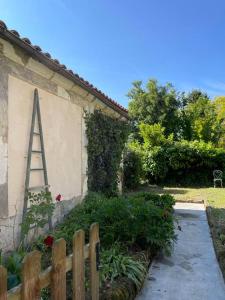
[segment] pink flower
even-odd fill
[[[56,201],[60,202],[62,197],[62,195],[60,194],[58,194],[55,199],[56,199]]]
[[[47,236],[44,240],[44,244],[48,247],[52,247],[54,240],[54,238],[53,237],[49,235],[50,236]]]

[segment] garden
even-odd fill
[[[224,141],[225,99],[210,100],[206,94],[200,91],[193,91],[189,94],[179,93],[169,84],[161,86],[154,80],[149,80],[145,90],[140,82],[136,82],[128,95],[130,99],[129,109],[130,121],[117,120],[98,111],[86,115],[86,132],[88,140],[87,150],[88,156],[88,193],[83,201],[72,209],[65,219],[52,230],[39,235],[39,229],[45,228],[54,211],[54,202],[50,193],[42,192],[28,195],[31,206],[21,225],[22,235],[21,245],[18,249],[2,259],[2,263],[8,270],[8,290],[21,283],[21,272],[22,262],[27,252],[37,249],[42,253],[42,269],[46,269],[51,263],[52,248],[55,242],[62,238],[67,242],[67,255],[73,251],[73,234],[80,229],[85,230],[85,242],[90,241],[89,230],[92,223],[99,223],[100,247],[100,299],[133,299],[141,288],[152,260],[159,251],[169,255],[176,240],[176,222],[173,212],[174,201],[205,201],[208,216],[217,255],[221,268],[225,274],[224,248],[225,242],[224,224],[225,220],[225,210],[224,189],[212,189],[213,178],[212,174],[215,169],[225,170],[225,158]],[[67,272],[67,299],[72,299],[73,291],[71,272]],[[51,299],[51,288],[42,289],[42,299]],[[90,283],[86,279],[85,286],[87,296],[90,292]],[[123,183],[123,193],[119,193],[118,184],[121,179]],[[59,194],[54,201],[64,201]],[[90,272],[88,265],[86,270],[88,278]]]
[[[82,228],[86,233],[86,241],[88,241],[88,234],[90,225],[94,222],[99,223],[101,244],[100,286],[101,299],[109,299],[117,296],[114,295],[125,295],[123,299],[129,299],[133,297],[141,287],[145,278],[149,264],[154,256],[159,250],[164,250],[168,254],[171,250],[172,244],[175,239],[173,216],[173,208],[174,200],[172,196],[166,195],[161,196],[143,192],[131,196],[117,196],[107,197],[103,194],[91,193],[85,198],[83,202],[75,207],[69,214],[65,220],[46,236],[40,237],[32,244],[26,247],[22,247],[6,258],[2,263],[8,268],[8,287],[12,288],[21,282],[21,263],[27,251],[31,251],[37,249],[43,253],[42,268],[45,269],[51,264],[51,251],[53,242],[63,237],[67,244],[67,252],[72,253],[72,237],[75,231]],[[72,299],[72,287],[70,278],[71,274],[68,275],[67,299]],[[50,295],[50,291],[46,289],[42,293],[42,299],[49,299]]]
[[[213,188],[213,170],[221,170],[223,174],[223,183],[225,179],[225,152],[224,148],[225,126],[225,97],[221,96],[212,99],[204,92],[200,90],[193,90],[189,93],[177,91],[171,83],[160,85],[156,80],[150,79],[144,88],[141,81],[134,82],[133,86],[128,95],[130,99],[129,106],[129,113],[131,120],[131,131],[124,159],[124,184],[128,194],[136,190],[142,190],[157,194],[172,194],[177,201],[193,202],[204,201],[216,253],[222,271],[225,278],[225,241],[224,237],[225,211],[224,188]]]

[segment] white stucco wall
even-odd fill
[[[1,169],[0,176],[0,184],[5,184],[7,181],[7,145],[5,142],[4,144],[1,136],[0,139],[0,171]]]
[[[60,193],[65,201],[82,195],[83,184],[82,181],[82,159],[84,159],[82,152],[82,133],[83,131],[82,122],[83,108],[63,98],[42,90],[38,88],[40,100],[40,105],[47,166],[49,183],[53,198]],[[21,211],[23,203],[27,152],[28,148],[32,111],[34,89],[37,87],[9,75],[8,88],[8,120],[9,124],[8,137],[8,194],[9,216],[15,215],[17,211]],[[43,184],[42,172],[33,172],[30,185],[38,185]],[[40,154],[34,154],[32,161],[32,167],[41,167]],[[34,149],[38,150],[39,143],[36,135],[34,142]]]
[[[57,203],[54,213],[53,223],[59,222],[85,195],[87,191],[87,140],[85,131],[84,110],[91,113],[96,109],[101,109],[103,113],[116,118],[125,119],[120,113],[105,104],[101,100],[72,81],[52,70],[30,56],[21,49],[0,37],[0,248],[5,252],[17,247],[19,241],[21,217],[24,198],[24,188],[27,157],[34,92],[35,87],[39,91],[42,122],[49,183],[53,198],[60,193],[63,197],[63,202]],[[43,183],[40,173],[35,172],[31,179],[31,185],[39,185]],[[38,154],[33,156],[32,167],[39,167],[41,162]],[[38,150],[39,142],[35,136],[34,149]]]

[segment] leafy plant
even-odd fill
[[[152,137],[149,137],[148,130],[151,125],[145,125],[145,132],[143,136],[144,143],[142,144],[132,142],[130,147],[140,155],[143,169],[143,179],[151,183],[166,184],[195,185],[211,185],[213,181],[213,170],[218,169],[225,171],[225,150],[221,148],[216,148],[210,143],[206,143],[202,141],[184,141],[186,140],[176,141],[171,138],[166,138],[154,139],[154,143],[152,145]]]
[[[101,261],[100,276],[101,284],[108,282],[113,283],[116,279],[124,277],[129,278],[134,284],[137,289],[141,287],[146,274],[146,267],[144,263],[140,261],[136,260],[132,257],[124,253],[118,245],[114,245],[110,249],[101,251]]]
[[[122,155],[122,154],[128,135],[129,128],[126,122],[115,119],[105,115],[100,111],[96,111],[92,114],[86,114],[86,132],[88,140],[87,150],[88,154],[88,187],[89,191],[93,191],[103,193],[107,195],[116,195],[118,188],[118,177]]]
[[[52,215],[54,210],[54,205],[52,202],[52,197],[50,192],[42,191],[38,193],[33,193],[29,192],[28,195],[28,200],[30,204],[30,206],[21,225],[22,232],[23,238],[27,235],[31,228],[42,228],[47,224],[48,220]]]
[[[82,228],[87,232],[90,225],[94,222],[98,222],[100,227],[101,245],[105,248],[110,248],[115,242],[121,242],[128,245],[137,244],[144,249],[148,247],[155,249],[163,248],[167,250],[172,246],[172,240],[175,239],[173,219],[172,208],[174,201],[173,197],[168,195],[160,196],[149,194],[143,194],[143,193],[125,197],[115,197],[107,198],[103,195],[90,193],[86,198],[83,203],[73,209],[63,224],[59,226],[54,234],[55,238],[64,237],[70,245],[71,237],[75,230]]]
[[[22,262],[25,255],[25,252],[22,250],[18,250],[20,251],[15,251],[10,254],[5,260],[3,258],[2,261],[3,265],[7,268],[8,274],[7,281],[8,289],[10,289],[18,285],[21,281],[21,274]]]
[[[140,183],[142,174],[142,164],[141,159],[139,154],[133,151],[128,150],[125,155],[124,157],[123,164],[123,172],[124,170],[123,177],[123,183],[125,188],[128,189],[134,189],[138,187]]]
[[[66,241],[68,254],[72,252],[72,237],[75,231],[79,229],[84,229],[86,233],[86,240],[88,240],[88,234],[90,225],[94,222],[98,222],[100,229],[100,237],[102,249],[100,257],[101,263],[101,282],[111,283],[119,278],[126,277],[130,278],[137,288],[141,285],[146,272],[145,259],[132,257],[127,250],[132,248],[139,249],[149,249],[153,252],[159,249],[163,249],[169,251],[175,238],[173,216],[173,209],[174,199],[169,195],[158,196],[147,193],[140,193],[130,196],[112,197],[108,198],[103,194],[89,193],[81,204],[77,205],[69,214],[65,220],[49,235],[45,238],[39,237],[30,249],[37,249],[43,253],[42,258],[43,269],[50,265],[51,257],[51,247],[53,240],[63,237]],[[24,251],[13,252],[3,264],[9,269],[9,288],[13,287],[21,282],[21,265],[24,255]],[[43,299],[48,299],[48,290],[45,290],[42,294]],[[39,203],[39,195],[34,203]]]

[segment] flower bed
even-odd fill
[[[164,195],[160,196],[147,193],[139,193],[133,196],[126,196],[106,198],[105,196],[98,194],[89,194],[82,203],[76,206],[69,214],[62,223],[57,226],[55,230],[44,237],[39,237],[35,243],[29,248],[36,249],[43,251],[43,267],[46,268],[50,261],[51,245],[55,239],[62,238],[66,240],[68,254],[72,249],[72,237],[75,231],[81,228],[85,230],[87,241],[88,239],[89,226],[94,222],[99,223],[100,230],[101,250],[100,256],[101,260],[100,277],[101,288],[100,286],[101,299],[133,299],[142,285],[151,259],[158,250],[163,249],[168,253],[175,238],[173,218],[173,208],[174,200],[172,196],[168,195]],[[17,259],[18,263],[16,270],[12,268],[11,275],[17,275],[17,280],[19,280],[21,259]],[[72,286],[70,278],[68,273],[68,292],[67,299],[71,299]],[[9,263],[11,258],[11,266],[13,259],[11,255],[6,262],[6,267],[10,267]],[[45,291],[42,298],[49,299],[49,292]]]

